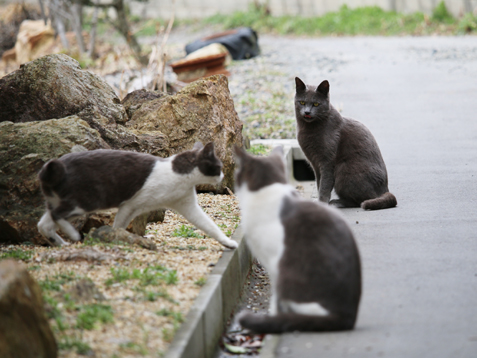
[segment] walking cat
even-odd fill
[[[239,168],[236,173],[236,186],[242,218],[242,225],[247,243],[253,254],[267,269],[271,281],[272,297],[270,303],[270,314],[264,315],[245,313],[238,319],[242,326],[258,333],[279,333],[293,331],[336,331],[353,329],[356,321],[361,293],[361,269],[359,253],[351,231],[339,212],[334,208],[327,205],[302,199],[286,181],[286,175],[282,148],[278,147],[267,157],[253,157],[241,149],[234,148]]]
[[[310,163],[315,173],[318,192],[320,201],[339,207],[361,207],[368,210],[375,210],[393,207],[397,205],[397,201],[394,195],[389,192],[386,167],[375,139],[369,130],[361,123],[353,119],[342,117],[338,111],[331,105],[329,95],[329,82],[325,80],[317,87],[306,85],[300,78],[295,77],[296,84],[295,107],[297,126],[297,139],[306,157]],[[330,201],[331,192],[334,187],[339,199]]]
[[[113,228],[126,228],[135,217],[152,210],[169,208],[177,211],[194,225],[225,246],[231,248],[236,248],[238,243],[226,237],[213,221],[203,212],[197,202],[195,184],[217,184],[223,179],[222,163],[215,154],[213,142],[204,146],[197,142],[193,149],[167,158],[159,158],[149,154],[115,150],[94,150],[67,154],[58,159],[51,160],[45,164],[39,173],[41,188],[46,200],[46,212],[38,223],[39,232],[46,237],[53,240],[56,245],[63,245],[67,243],[56,233],[58,227],[74,241],[78,241],[81,237],[68,220],[80,215],[110,208],[119,208],[113,224]]]

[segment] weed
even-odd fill
[[[158,265],[156,266],[151,266],[141,270],[139,269],[133,269],[132,273],[126,269],[121,268],[117,269],[112,268],[111,271],[113,277],[108,279],[105,283],[107,286],[111,286],[113,283],[126,281],[127,280],[135,279],[139,280],[139,286],[156,286],[164,282],[169,285],[178,283],[177,270],[170,270],[162,266]]]
[[[69,272],[67,273],[62,273],[55,275],[51,280],[48,275],[44,280],[38,282],[43,291],[60,291],[62,285],[68,282],[70,282],[78,278],[73,272]]]
[[[90,330],[94,328],[97,322],[104,323],[108,323],[113,322],[113,312],[111,306],[107,305],[99,304],[91,304],[80,307],[80,312],[76,319],[76,324],[77,328]]]
[[[63,339],[58,341],[58,348],[61,350],[70,350],[74,348],[76,349],[76,353],[80,355],[91,355],[92,350],[90,346],[85,342],[76,338],[71,338],[67,336],[64,336]]]
[[[262,144],[254,144],[246,151],[250,153],[251,154],[261,156],[268,155],[269,151],[270,153],[271,148],[270,146]]]
[[[104,283],[108,286],[110,286],[114,283],[121,282],[131,279],[131,275],[129,271],[126,269],[121,268],[115,269],[116,268],[111,268],[111,273],[113,277],[109,279]]]
[[[177,304],[179,303],[173,299],[167,292],[166,290],[162,289],[158,291],[149,291],[136,287],[135,290],[138,291],[143,292],[144,296],[144,299],[151,302],[155,301],[159,298],[162,298],[172,303]]]
[[[32,251],[27,251],[20,249],[15,249],[11,250],[5,251],[0,254],[0,260],[2,259],[6,259],[10,258],[13,259],[26,261],[30,259],[32,255]]]
[[[163,340],[169,343],[171,342],[174,336],[176,330],[174,329],[167,328],[163,328],[162,330]]]
[[[32,266],[28,267],[28,270],[31,271],[36,271],[41,269],[41,266],[37,265]]]
[[[166,317],[170,317],[172,318],[174,322],[182,323],[183,321],[183,316],[181,312],[175,312],[171,310],[167,309],[161,309],[160,311],[156,312],[157,315]]]
[[[132,351],[135,353],[137,353],[143,356],[148,355],[149,352],[145,346],[137,343],[131,342],[127,342],[129,343],[121,344],[120,347],[121,348],[128,351]]]
[[[448,10],[444,1],[441,1],[434,9],[432,13],[432,20],[442,23],[450,24],[455,22],[455,20]]]
[[[196,281],[195,280],[194,284],[201,287],[205,285],[207,280],[205,279],[207,278],[202,277],[200,278]]]
[[[189,226],[183,225],[182,224],[180,228],[176,228],[172,234],[172,236],[177,237],[182,237],[186,238],[193,237],[198,238],[201,236],[197,233],[196,233],[194,228]]]

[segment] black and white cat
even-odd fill
[[[278,333],[292,331],[336,331],[353,329],[357,316],[361,293],[361,270],[359,253],[352,233],[349,227],[336,209],[323,204],[302,199],[287,182],[282,148],[277,146],[269,157],[253,157],[240,148],[235,148],[236,160],[240,167],[236,172],[236,186],[242,218],[241,224],[248,244],[253,254],[265,267],[269,274],[272,291],[269,315],[245,313],[238,319],[242,326],[258,333]]]
[[[80,215],[111,208],[119,208],[112,227],[125,229],[136,216],[153,210],[169,208],[177,211],[194,225],[225,246],[231,248],[236,248],[238,243],[226,237],[213,221],[203,212],[197,202],[195,184],[217,184],[223,179],[222,162],[215,154],[213,142],[204,146],[200,143],[196,143],[193,149],[167,158],[159,158],[149,154],[115,150],[95,150],[67,154],[58,159],[51,160],[45,164],[39,173],[41,188],[46,200],[46,212],[38,223],[39,232],[46,237],[53,240],[56,245],[63,245],[67,243],[56,233],[58,227],[74,241],[78,241],[81,237],[68,220]]]
[[[307,85],[296,76],[295,108],[297,124],[297,138],[301,148],[314,170],[320,201],[339,207],[361,207],[368,210],[375,210],[393,207],[397,205],[397,201],[394,195],[389,192],[387,172],[386,167],[377,143],[369,129],[361,123],[350,118],[343,117],[330,103],[329,90],[329,82],[325,80],[318,86]],[[330,200],[331,192],[333,187],[340,199]]]

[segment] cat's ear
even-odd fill
[[[326,96],[328,95],[330,87],[329,82],[326,80],[325,80],[317,87],[316,92],[318,92]]]
[[[202,152],[204,156],[213,157],[215,156],[214,145],[214,143],[212,142],[209,143],[204,146],[206,147],[203,147]]]
[[[236,145],[234,145],[233,150],[235,161],[236,163],[241,164],[243,161],[247,156],[247,154],[243,147],[240,147]]]
[[[201,142],[196,142],[193,147],[193,150],[199,150],[205,147],[203,145]]]
[[[300,79],[301,78],[295,77],[296,88],[296,92],[302,92],[306,91],[306,87],[305,83]]]

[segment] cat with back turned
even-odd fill
[[[288,185],[282,148],[277,146],[269,157],[253,157],[240,148],[234,148],[238,166],[235,185],[242,218],[241,223],[247,243],[253,254],[267,270],[270,278],[272,293],[270,301],[270,314],[243,313],[239,318],[240,325],[257,333],[279,333],[295,331],[337,331],[353,329],[356,321],[361,293],[361,270],[359,253],[352,232],[338,210],[322,203],[302,199],[292,186]]]
[[[118,208],[113,225],[114,228],[126,228],[136,216],[153,210],[169,208],[177,211],[195,226],[228,248],[236,248],[238,243],[226,237],[213,221],[203,212],[197,202],[195,186],[201,184],[218,184],[223,178],[222,163],[215,153],[213,143],[208,143],[205,147],[200,143],[196,143],[193,149],[167,158],[160,158],[149,154],[116,150],[96,150],[71,153],[47,162],[39,173],[40,186],[46,201],[46,211],[38,224],[39,232],[59,246],[67,244],[56,232],[59,228],[74,241],[79,241],[81,236],[69,221],[75,217],[100,210]]]
[[[391,208],[397,205],[397,201],[394,195],[389,192],[387,172],[378,144],[368,128],[358,121],[344,117],[331,105],[329,93],[330,88],[329,82],[325,80],[318,86],[307,85],[296,76],[295,110],[297,125],[297,138],[300,146],[314,171],[320,201],[339,207],[361,207],[368,210]],[[333,187],[339,199],[329,201]]]

